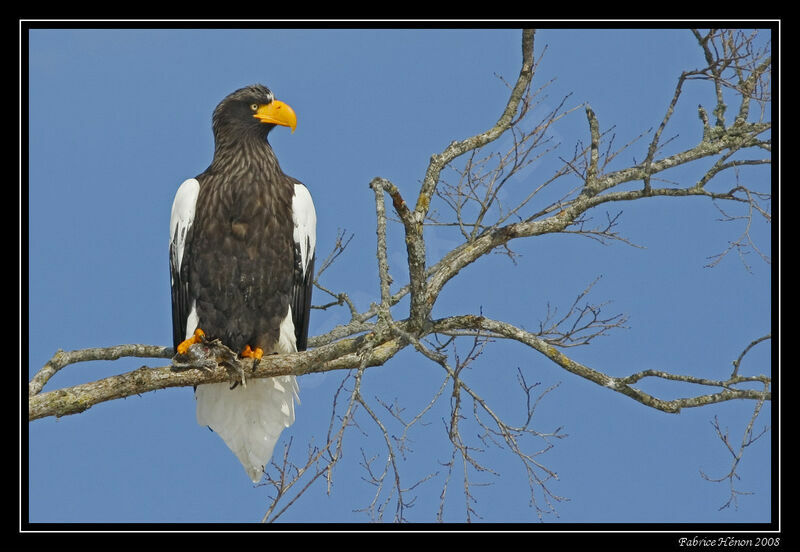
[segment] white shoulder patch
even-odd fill
[[[304,271],[308,269],[309,262],[313,257],[315,249],[316,235],[316,213],[311,195],[307,188],[301,184],[295,184],[295,192],[292,204],[294,227],[293,239],[300,247],[303,267]]]
[[[172,208],[170,222],[170,252],[173,259],[174,265],[179,271],[181,264],[187,232],[193,221],[195,214],[196,203],[199,191],[199,181],[193,178],[184,181],[179,188],[175,197]]]

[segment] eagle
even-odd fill
[[[277,125],[296,129],[297,117],[291,106],[275,99],[271,89],[258,83],[237,90],[220,101],[213,113],[214,156],[206,171],[181,183],[171,209],[169,255],[172,306],[173,342],[178,359],[195,343],[217,339],[241,357],[259,361],[264,355],[289,353],[306,350],[316,244],[316,213],[310,192],[300,181],[283,173],[267,137]],[[298,386],[294,375],[248,380],[245,385],[205,384],[195,387],[197,422],[218,434],[236,455],[253,483],[260,481],[281,432],[295,421],[294,401],[298,399]]]

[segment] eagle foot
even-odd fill
[[[176,348],[176,352],[172,363],[173,367],[179,370],[192,369],[198,368],[208,371],[213,371],[218,363],[212,358],[210,358],[209,347],[204,346],[207,342],[204,331],[198,327],[191,337],[180,343]]]
[[[217,363],[213,358],[209,358],[208,348],[203,345],[206,343],[205,334],[199,327],[190,338],[179,344],[176,348],[176,353],[172,360],[172,365],[175,370],[201,369],[207,371],[213,371]]]
[[[247,345],[243,351],[239,354],[243,358],[251,358],[253,361],[251,370],[254,374],[264,354],[263,350],[259,347],[257,347],[253,350],[250,345]],[[244,372],[242,368],[241,373],[242,382],[244,382]]]
[[[252,358],[257,361],[263,357],[264,351],[258,346],[255,350],[251,349],[250,345],[247,345],[241,354],[241,357],[246,358]]]
[[[180,343],[176,348],[177,355],[185,355],[190,349],[192,345],[205,342],[205,334],[203,330],[197,327],[193,333],[193,335],[189,338]]]

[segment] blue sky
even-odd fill
[[[355,236],[344,255],[323,276],[327,288],[347,292],[362,311],[380,296],[376,277],[374,197],[367,183],[377,175],[395,182],[407,200],[413,197],[430,157],[453,141],[490,128],[505,106],[507,90],[497,75],[513,83],[520,62],[520,31],[513,29],[274,30],[248,29],[34,29],[29,31],[28,334],[29,377],[57,351],[135,343],[170,345],[171,336],[167,240],[171,201],[180,182],[205,170],[212,157],[211,111],[227,93],[259,81],[296,110],[299,126],[294,134],[279,128],[270,137],[283,169],[309,186],[318,210],[318,254],[327,255],[340,228]],[[618,377],[648,368],[722,379],[746,344],[771,330],[771,267],[751,253],[748,270],[734,253],[713,268],[703,266],[743,232],[741,224],[723,222],[711,201],[691,199],[642,201],[607,208],[610,215],[622,210],[620,232],[644,248],[600,243],[576,236],[550,236],[514,243],[518,264],[494,254],[462,271],[442,293],[433,315],[477,313],[535,329],[549,304],[563,309],[599,275],[591,296],[595,303],[610,301],[607,312],[627,314],[629,328],[567,352],[581,362]],[[728,498],[728,487],[703,480],[699,471],[722,476],[730,467],[730,455],[710,424],[716,415],[738,443],[754,405],[738,401],[668,416],[566,373],[537,353],[518,344],[493,343],[471,368],[468,380],[508,417],[521,416],[515,380],[518,368],[543,388],[558,384],[537,409],[535,427],[569,434],[540,459],[559,476],[551,490],[566,499],[544,522],[750,523],[770,521],[775,469],[769,435],[749,448],[739,469],[739,488],[754,494],[740,497],[738,508],[718,509]],[[220,438],[196,424],[191,388],[159,391],[95,406],[82,414],[24,424],[24,499],[31,522],[250,522],[262,519],[269,489],[254,486]],[[689,30],[544,30],[536,35],[536,57],[548,45],[534,80],[538,86],[553,79],[540,110],[553,109],[568,92],[567,107],[590,103],[603,130],[614,125],[618,146],[659,124],[681,70],[703,66],[703,58]],[[363,480],[362,455],[386,454],[378,430],[363,418],[349,436],[329,495],[319,482],[280,519],[289,522],[364,522],[372,488]],[[500,475],[474,474],[475,509],[486,522],[535,522],[524,472],[508,451],[488,450],[480,457]],[[419,488],[410,521],[435,521],[449,450],[443,422],[449,403],[445,398],[417,433],[403,468],[407,484],[437,472]],[[411,413],[422,407],[444,378],[440,367],[407,349],[383,367],[367,370],[363,392],[373,405],[396,400]],[[324,437],[341,373],[302,377],[297,422],[285,432],[277,450],[291,437],[296,448]],[[698,140],[697,103],[714,106],[709,88],[692,82],[664,136],[678,135],[667,150],[677,152]],[[589,141],[584,111],[579,108],[551,131],[561,149],[527,170],[521,187],[548,177],[559,156],[570,156],[576,140]],[[126,359],[69,366],[51,380],[46,391],[165,361]],[[390,266],[398,286],[406,281],[401,227],[389,225]],[[349,319],[346,310],[312,311],[310,335],[318,335]],[[432,262],[458,243],[457,235],[438,228],[427,233]],[[770,345],[761,344],[745,358],[744,374],[770,372]],[[446,522],[464,521],[464,497],[451,487],[444,511]],[[770,226],[758,219],[750,231],[759,246],[770,254]],[[769,169],[741,171],[756,189],[768,190]],[[638,143],[617,161],[621,165],[644,159],[647,142]],[[645,390],[663,389],[668,399],[687,388],[646,384]],[[772,409],[766,404],[756,428],[771,424]],[[696,180],[697,170],[677,173],[670,178]],[[732,188],[732,174],[718,181],[719,190]],[[328,300],[317,291],[315,304]]]

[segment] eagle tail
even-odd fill
[[[253,482],[259,482],[263,474],[264,467],[271,459],[275,445],[282,431],[294,422],[294,401],[298,399],[298,386],[294,376],[281,376],[270,378],[250,379],[246,387],[237,385],[233,390],[227,383],[199,385],[196,390],[198,424],[209,427],[220,436],[240,461]]]

